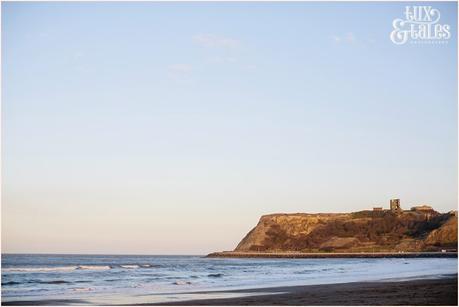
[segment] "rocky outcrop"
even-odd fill
[[[426,212],[407,211],[397,214],[387,211],[378,212],[370,211],[361,211],[352,213],[322,214],[307,214],[303,213],[291,214],[274,214],[262,216],[259,222],[243,239],[236,247],[235,252],[336,252],[370,252],[403,251],[407,252],[434,251],[457,248],[457,216],[454,212],[442,214],[434,211]]]
[[[431,231],[426,238],[425,243],[429,245],[436,245],[440,246],[445,245],[457,245],[457,237],[458,229],[457,216],[451,215],[447,221],[438,228]]]

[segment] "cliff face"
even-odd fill
[[[458,226],[457,217],[451,216],[447,221],[438,228],[431,231],[428,235],[425,241],[426,244],[435,245],[444,245],[446,244],[457,245],[457,240]]]
[[[242,252],[275,252],[286,251],[309,252],[366,252],[389,251],[437,251],[443,249],[457,249],[457,216],[453,213],[424,212],[406,211],[400,214],[395,214],[388,211],[379,212],[365,211],[352,213],[334,214],[274,214],[262,216],[257,226],[250,231],[237,246],[235,251]]]

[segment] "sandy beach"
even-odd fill
[[[352,283],[321,285],[300,286],[254,289],[231,291],[242,293],[270,292],[276,294],[262,295],[256,295],[236,298],[195,300],[179,302],[175,302],[168,304],[154,304],[158,305],[261,305],[373,305],[446,305],[457,306],[458,300],[458,293],[457,276],[449,276],[451,277],[440,279],[429,279],[409,281],[388,282]]]
[[[163,303],[152,303],[134,304],[139,306],[160,305],[179,306],[208,305],[230,306],[251,305],[311,305],[315,306],[338,305],[422,305],[457,306],[458,296],[457,276],[452,275],[439,279],[425,279],[406,281],[341,283],[322,285],[294,286],[222,291],[192,292],[202,297],[208,294],[241,294],[241,297],[214,299],[205,299],[182,301],[174,301]],[[71,305],[78,304],[91,305],[90,301],[75,299],[50,300],[2,302],[2,305]]]

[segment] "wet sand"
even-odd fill
[[[458,284],[457,276],[440,279],[430,279],[409,281],[357,283],[350,283],[323,285],[299,286],[230,291],[232,293],[244,293],[269,292],[278,294],[260,295],[256,295],[236,298],[218,299],[210,299],[196,300],[158,304],[153,305],[173,305],[177,306],[194,305],[231,305],[235,306],[244,305],[323,305],[427,305],[446,305],[457,306],[458,300]]]

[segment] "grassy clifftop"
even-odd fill
[[[283,252],[287,251],[306,252],[384,252],[404,251],[408,252],[431,251],[439,251],[443,249],[457,249],[457,216],[453,213],[440,213],[433,211],[427,213],[412,211],[407,211],[397,214],[387,211],[378,212],[368,211],[349,213],[325,214],[274,214],[262,216],[259,222],[243,239],[236,248],[235,252]]]

